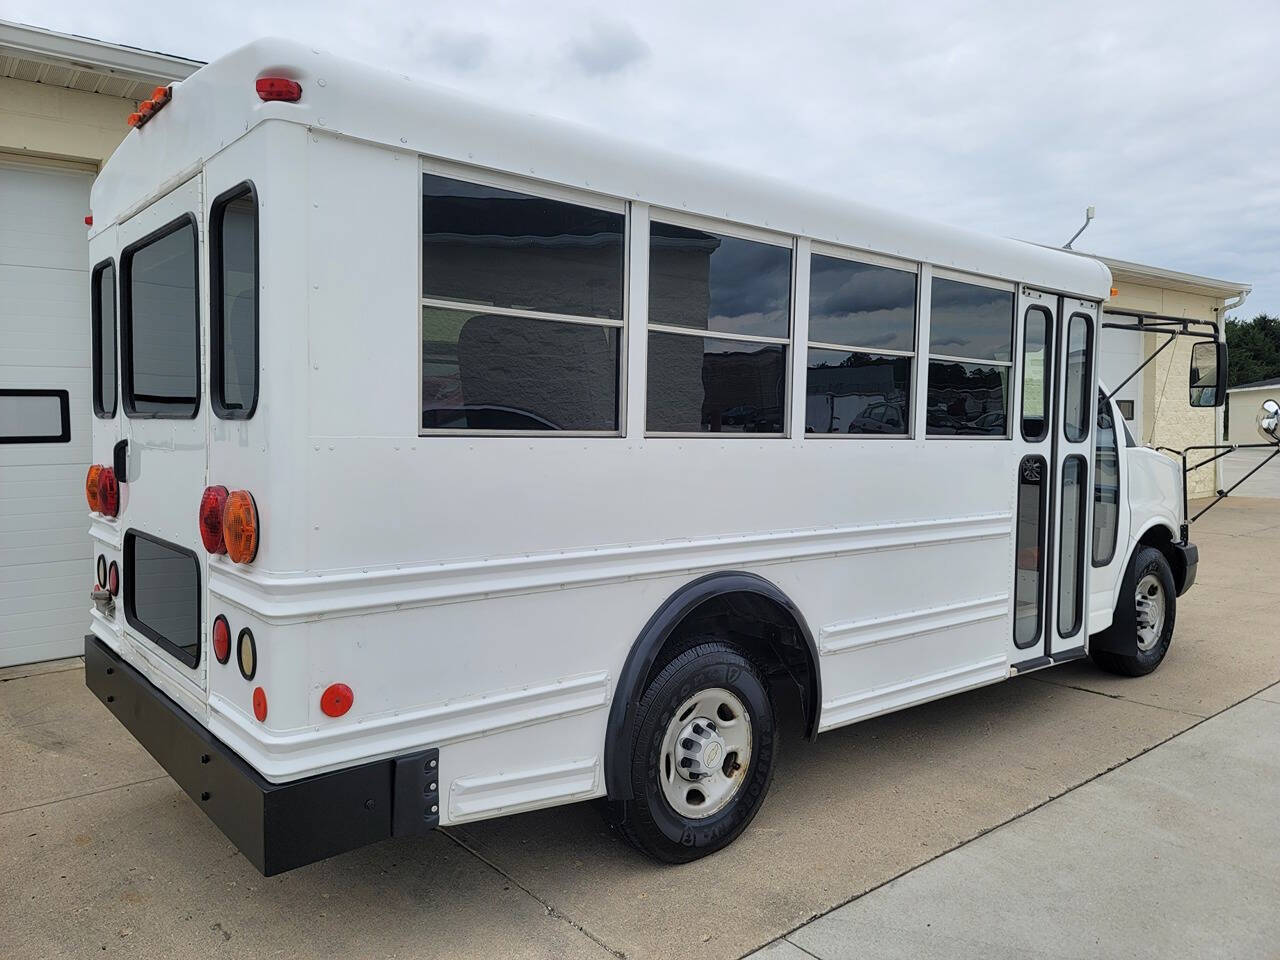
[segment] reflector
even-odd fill
[[[223,514],[223,537],[227,553],[230,559],[238,563],[250,563],[255,558],[258,547],[258,518],[255,503],[249,491],[237,490],[228,495]]]
[[[114,560],[110,562],[108,573],[107,589],[112,596],[118,595],[119,587],[119,569],[117,564]]]
[[[198,521],[201,539],[206,550],[213,554],[221,554],[226,552],[223,534],[223,517],[228,494],[227,488],[221,485],[209,486],[203,491],[198,512]]]
[[[256,687],[253,692],[252,696],[253,708],[255,716],[259,722],[264,722],[267,715],[267,701],[265,691],[260,687]]]
[[[347,684],[336,683],[329,686],[322,694],[320,705],[323,713],[330,717],[339,717],[345,714],[351,707],[354,699],[353,692]]]
[[[99,512],[100,508],[98,486],[98,479],[103,467],[96,464],[89,467],[87,474],[85,484],[85,491],[88,504],[92,512]]]
[[[212,631],[212,645],[215,658],[221,664],[227,663],[230,655],[230,630],[228,622],[225,616],[219,614],[214,621]]]
[[[103,466],[98,475],[98,498],[99,510],[104,516],[116,517],[119,509],[119,490],[114,471],[111,467]]]
[[[256,674],[256,646],[253,635],[250,629],[246,627],[239,632],[237,643],[237,654],[239,669],[245,680],[251,681]]]

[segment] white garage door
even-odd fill
[[[88,520],[83,485],[90,455],[90,341],[86,226],[91,174],[74,168],[0,161],[0,667],[81,653],[88,616],[91,572]]]

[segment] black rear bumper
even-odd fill
[[[429,749],[282,784],[270,783],[91,633],[85,637],[85,669],[87,686],[260,872],[269,876],[389,837],[421,836],[438,825],[438,749]]]

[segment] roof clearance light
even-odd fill
[[[128,126],[133,127],[140,127],[144,120],[144,115],[138,111],[128,114],[127,121]]]
[[[91,511],[96,513],[100,511],[100,506],[98,486],[98,480],[103,467],[96,464],[90,467],[87,473],[85,485],[86,500]]]
[[[258,517],[254,500],[250,493],[244,490],[235,490],[228,495],[223,514],[223,537],[228,557],[236,563],[249,563],[254,560],[258,547]]]
[[[347,684],[336,683],[329,686],[322,694],[320,704],[322,712],[329,717],[341,717],[351,708],[354,698],[353,692]]]
[[[265,102],[279,101],[284,102],[296,102],[300,100],[302,89],[299,83],[291,79],[280,77],[261,77],[256,80],[256,90],[260,99]]]
[[[222,554],[226,552],[223,533],[223,521],[228,492],[225,486],[217,485],[208,487],[203,492],[199,506],[198,521],[201,538],[205,549],[212,554]]]
[[[98,500],[100,513],[108,517],[116,517],[119,510],[119,488],[113,468],[104,465],[98,475]]]

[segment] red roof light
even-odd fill
[[[296,102],[300,100],[302,89],[300,84],[296,81],[281,77],[261,77],[256,80],[256,90],[260,99],[265,102],[279,101],[284,102]]]

